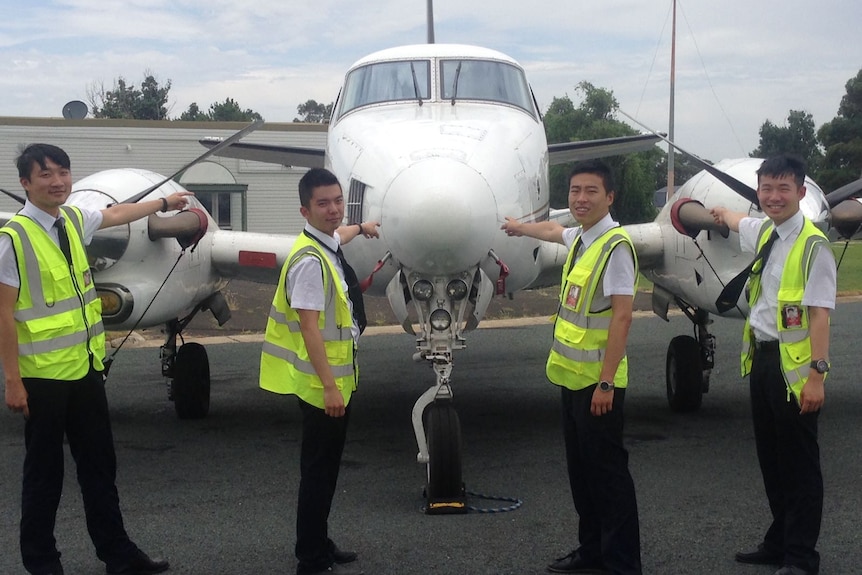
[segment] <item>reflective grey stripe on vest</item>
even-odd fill
[[[555,338],[551,349],[558,354],[574,362],[602,362],[605,355],[605,349],[586,350],[578,349],[567,346]]]
[[[353,324],[341,327],[337,324],[336,313],[337,301],[336,282],[339,278],[329,276],[329,287],[323,312],[325,323],[321,333],[325,341],[344,341],[353,339],[351,329]],[[299,321],[288,321],[286,315],[280,311],[273,304],[268,317],[278,324],[285,326],[291,333],[301,333]],[[308,254],[323,257],[315,248],[308,246],[297,251],[288,264],[288,268],[294,264],[302,257]],[[320,261],[322,273],[329,275],[329,268],[326,262]],[[340,288],[340,281],[337,282]]]
[[[558,318],[584,329],[600,329],[605,330],[609,329],[611,317],[605,316],[587,315],[587,304],[592,305],[593,301],[589,302],[584,302],[581,312],[576,312],[561,305]],[[624,235],[617,233],[612,233],[603,244],[601,252],[596,262],[601,262],[605,260],[606,255],[615,245],[616,240],[622,240],[624,243],[626,239]],[[590,282],[588,286],[585,286],[585,292],[584,296],[591,294],[595,295],[598,282],[602,275],[602,270],[594,270],[590,277]]]
[[[68,206],[60,206],[60,209],[64,214],[66,222],[71,222],[75,229],[83,246],[84,240],[83,226],[76,211],[72,208]]]
[[[562,307],[558,315],[559,318],[584,329],[601,329],[605,330],[609,329],[611,317],[606,316],[602,316],[586,315],[582,313],[574,312],[568,308]]]
[[[284,360],[295,367],[298,371],[312,376],[319,377],[311,362],[300,360],[295,351],[280,347],[269,342],[264,341],[262,348],[262,352]],[[334,378],[348,377],[354,374],[353,363],[341,365],[329,365]]]
[[[32,343],[19,344],[19,355],[24,356],[36,355],[53,352],[88,342],[88,334],[86,328],[79,332]],[[102,322],[93,327],[93,337],[100,335],[105,331]]]
[[[329,321],[330,313],[335,314],[334,310],[327,309],[325,312],[325,324],[321,332],[325,341],[344,341],[353,339],[350,325],[341,329],[334,321]],[[286,326],[289,331],[293,333],[301,333],[300,321],[288,321],[286,315],[279,311],[273,304],[268,317],[280,325]]]
[[[14,318],[20,322],[25,322],[61,314],[81,307],[81,302],[77,295],[55,302],[51,305],[46,304],[38,260],[32,243],[23,226],[19,222],[11,221],[6,225],[16,231],[20,240],[23,254],[32,307],[28,309],[14,311]],[[94,288],[82,293],[85,306],[93,302],[97,297]]]

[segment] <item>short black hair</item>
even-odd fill
[[[615,186],[610,168],[603,162],[599,160],[589,160],[578,163],[574,166],[569,175],[568,182],[571,183],[571,179],[575,176],[583,173],[598,175],[602,180],[606,193],[615,192]]]
[[[62,149],[56,146],[49,144],[38,143],[27,145],[16,159],[16,164],[20,179],[29,179],[34,163],[39,165],[43,169],[47,169],[46,160],[49,159],[56,164],[65,169],[70,169],[70,159],[67,153]]]
[[[780,177],[787,176],[792,176],[797,186],[801,188],[804,184],[806,172],[806,164],[803,158],[795,154],[781,154],[769,158],[763,161],[756,173],[758,177],[758,185],[762,176]]]
[[[341,188],[340,183],[335,175],[327,169],[321,168],[311,168],[301,179],[298,186],[300,201],[301,205],[306,208],[310,208],[310,203],[315,189],[322,186],[337,185]]]

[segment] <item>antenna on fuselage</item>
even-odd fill
[[[434,44],[435,42],[434,28],[433,11],[433,0],[427,0],[427,44]]]

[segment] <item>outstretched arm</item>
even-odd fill
[[[164,198],[130,204],[118,203],[101,211],[103,217],[100,229],[128,223],[157,212],[182,209],[188,205],[187,197],[194,194],[190,192],[177,192]]]
[[[350,224],[339,227],[336,231],[338,232],[342,245],[346,244],[356,237],[361,234],[364,238],[378,238],[379,234],[378,227],[380,226],[379,222],[373,221],[371,222],[363,222],[359,224]]]
[[[710,212],[713,216],[715,222],[720,225],[727,225],[732,231],[737,232],[739,231],[739,224],[742,219],[749,216],[748,214],[732,211],[720,206],[710,209]]]
[[[565,228],[555,221],[533,222],[522,222],[510,217],[506,217],[506,221],[501,227],[508,235],[516,237],[525,236],[556,243],[564,244],[563,237],[563,231]]]

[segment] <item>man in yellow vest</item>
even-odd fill
[[[555,320],[554,339],[546,367],[548,379],[561,388],[563,428],[570,485],[575,507],[579,517],[579,547],[547,566],[548,571],[556,573],[609,572],[615,574],[641,574],[641,562],[638,515],[634,484],[628,469],[628,454],[623,445],[623,410],[627,379],[626,341],[631,324],[637,273],[637,260],[629,235],[614,221],[609,212],[615,196],[610,169],[599,160],[576,165],[569,178],[569,208],[580,227],[566,228],[552,221],[525,223],[509,217],[502,227],[510,236],[526,236],[563,244],[570,249],[561,280],[560,306]]]
[[[817,436],[819,412],[824,402],[824,381],[829,368],[829,314],[835,306],[836,288],[836,265],[826,237],[800,212],[800,202],[805,196],[805,164],[799,157],[780,155],[763,162],[757,172],[758,182],[757,197],[766,218],[756,218],[721,207],[711,209],[716,222],[738,232],[742,251],[760,254],[749,279],[749,317],[745,323],[742,359],[742,376],[749,375],[753,422],[757,453],[773,520],[757,550],[736,553],[736,560],[743,563],[769,564],[781,567],[775,575],[811,575],[819,572],[819,554],[815,549],[820,529],[823,500],[823,488]]]
[[[23,413],[26,419],[20,545],[24,568],[33,575],[62,574],[63,570],[53,533],[64,477],[63,441],[66,437],[76,465],[90,537],[109,574],[150,574],[168,570],[168,562],[151,559],[130,540],[124,528],[115,481],[116,459],[102,371],[106,345],[99,298],[96,294],[84,247],[98,229],[127,223],[153,213],[186,207],[188,193],[178,193],[159,199],[131,204],[118,204],[102,211],[63,206],[71,192],[70,157],[61,149],[49,144],[34,144],[25,148],[17,160],[20,182],[28,197],[24,206],[0,231],[0,361],[4,372],[6,405],[11,411]]]
[[[268,321],[261,357],[260,387],[274,393],[296,395],[302,415],[301,475],[297,505],[295,554],[298,560],[297,575],[324,573],[361,575],[362,571],[349,565],[358,558],[356,552],[340,550],[329,536],[328,520],[338,476],[350,412],[350,401],[358,380],[355,352],[359,336],[366,323],[361,291],[355,273],[344,258],[340,247],[360,234],[366,237],[378,237],[377,222],[342,225],[344,214],[344,197],[337,177],[326,169],[316,168],[306,173],[299,182],[300,212],[307,221],[302,234],[297,238],[282,269]]]

